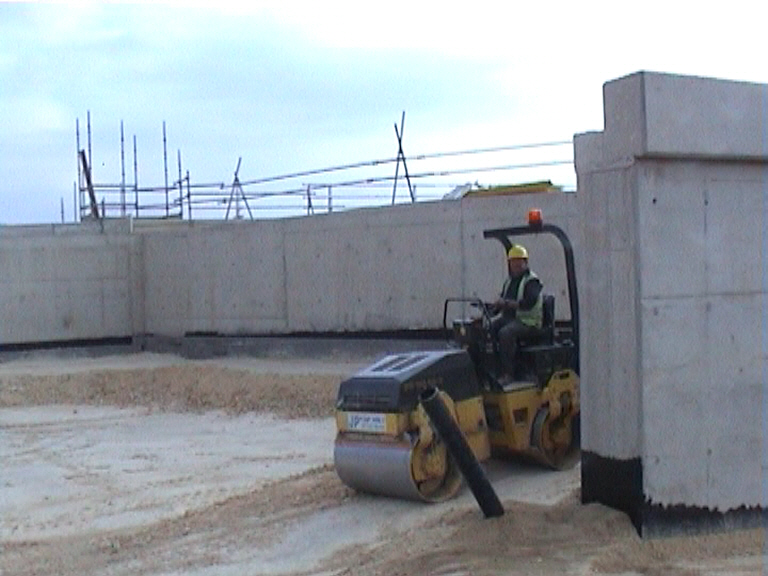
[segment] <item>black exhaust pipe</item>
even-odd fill
[[[504,509],[478,461],[475,457],[463,434],[449,412],[437,388],[427,388],[420,394],[420,402],[440,436],[444,440],[449,451],[456,461],[474,496],[486,518],[504,515]]]

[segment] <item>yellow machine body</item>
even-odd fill
[[[544,386],[532,381],[513,381],[502,390],[492,391],[480,387],[471,370],[471,361],[466,351],[455,350],[443,353],[431,352],[425,366],[418,366],[419,360],[424,363],[425,353],[402,354],[385,358],[366,372],[348,380],[341,386],[336,414],[337,434],[334,453],[336,471],[344,483],[359,491],[430,502],[442,501],[454,496],[462,486],[461,476],[447,447],[434,429],[420,404],[401,397],[390,405],[390,411],[384,409],[386,391],[408,395],[419,391],[432,384],[440,383],[453,392],[441,390],[440,394],[477,460],[482,462],[492,456],[504,458],[525,456],[534,459],[552,468],[564,467],[573,451],[574,422],[579,412],[579,379],[573,370],[556,371]],[[381,377],[381,367],[406,365],[416,370],[409,379]],[[376,390],[382,405],[381,411],[362,410],[363,405],[376,402]],[[359,401],[358,409],[345,409]],[[374,373],[385,381],[375,383]],[[456,369],[457,362],[466,369]]]

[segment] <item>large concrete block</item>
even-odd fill
[[[728,159],[765,159],[767,154],[764,138],[766,131],[765,103],[768,98],[768,89],[765,85],[649,72],[639,72],[604,84],[605,150],[604,161],[609,164],[644,156],[681,158],[704,157]]]
[[[626,511],[642,534],[664,533],[696,526],[719,528],[765,520],[765,504],[762,483],[768,457],[763,442],[764,371],[768,361],[765,340],[766,183],[768,155],[765,145],[766,86],[640,73],[605,84],[605,132],[601,135],[590,134],[575,139],[579,194],[590,198],[584,202],[585,243],[592,262],[586,263],[587,289],[582,371],[583,433],[582,494],[585,501],[599,501]],[[639,397],[639,423],[604,415],[621,413]],[[626,430],[638,426],[640,441]],[[606,350],[611,360],[599,356],[598,347]],[[611,394],[616,381],[624,394]],[[610,313],[597,303],[610,301]]]
[[[768,154],[765,145],[765,134],[768,129],[765,106],[768,99],[768,86],[764,85],[697,77],[652,73],[642,74],[644,83],[644,106],[647,139],[645,153],[651,155],[692,157],[696,156],[747,159],[765,159]]]

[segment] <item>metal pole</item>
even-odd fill
[[[403,110],[401,121],[401,126],[399,132],[396,124],[395,126],[395,130],[398,141],[399,150],[398,153],[398,165],[401,158],[403,163],[405,175],[409,190],[411,201],[414,203],[415,199],[407,167],[406,159],[403,151],[402,142],[404,130],[404,123],[405,113]],[[394,191],[393,193],[393,205],[394,203]]]
[[[178,151],[177,149],[178,161],[179,189],[179,207],[180,211],[179,216],[183,221],[183,193],[182,170],[181,154],[180,149]]]
[[[253,221],[253,215],[242,187],[241,183],[238,180],[238,187],[244,203],[249,214],[249,218]]]
[[[241,163],[242,157],[239,157],[235,172],[234,173],[234,178],[230,195],[226,213],[225,216],[225,220],[228,220],[232,202],[234,196],[236,191],[236,187],[239,186],[239,170]],[[238,218],[239,216],[239,203],[238,205]]]
[[[190,222],[192,219],[192,201],[191,194],[190,177],[188,169],[186,172],[187,191],[188,205],[188,215]]]
[[[235,207],[236,205],[235,218],[236,220],[240,220],[242,218],[241,214],[239,186],[239,180],[236,180],[237,183],[234,189],[235,197]]]
[[[78,173],[77,174],[77,182],[76,184],[77,188],[76,195],[77,197],[77,192],[81,192],[82,188],[81,189],[82,179],[81,164],[79,156],[80,152],[80,138],[79,121],[79,117],[76,121],[76,144],[77,148],[76,153],[78,157],[77,166]],[[79,204],[76,199],[75,206],[79,212]],[[76,217],[75,222],[79,219]]]
[[[98,220],[101,220],[99,213],[98,206],[92,181],[92,173],[88,165],[88,160],[83,149],[80,153],[80,157],[83,167],[83,172],[86,182],[87,190],[89,195],[90,203],[91,215]]]
[[[397,183],[398,179],[399,171],[400,157],[400,150],[397,156],[396,169],[394,177],[393,189],[392,200],[392,205],[395,204]],[[399,143],[401,139],[400,133],[398,131],[396,123],[395,125],[395,130]],[[405,112],[403,111],[401,123],[402,125],[404,122],[404,116]],[[398,149],[401,150],[401,145]]]
[[[329,215],[333,211],[332,204],[332,186],[328,185],[328,211]]]
[[[124,124],[121,119],[120,126],[121,156],[121,183],[120,194],[121,216],[125,218],[126,212],[126,199],[125,176],[125,163],[124,140]]]
[[[139,207],[138,184],[138,174],[137,151],[137,139],[135,134],[133,137],[133,146],[134,168],[134,185],[135,207],[135,215],[138,219],[139,215]]]
[[[167,147],[166,144],[166,124],[163,120],[163,144],[164,162],[165,184],[165,197],[166,219],[169,215],[169,200],[168,177]]]
[[[91,128],[90,111],[87,111],[87,130],[88,152],[88,161],[90,168],[90,172],[92,178],[93,176],[93,161],[92,157],[91,134]]]

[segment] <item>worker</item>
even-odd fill
[[[536,335],[542,329],[543,311],[542,284],[538,277],[528,266],[528,253],[524,245],[514,244],[508,249],[507,257],[508,276],[503,285],[500,296],[491,306],[491,310],[494,315],[491,322],[492,333],[496,339],[503,372],[501,380],[508,381],[515,378],[514,362],[519,340]]]

